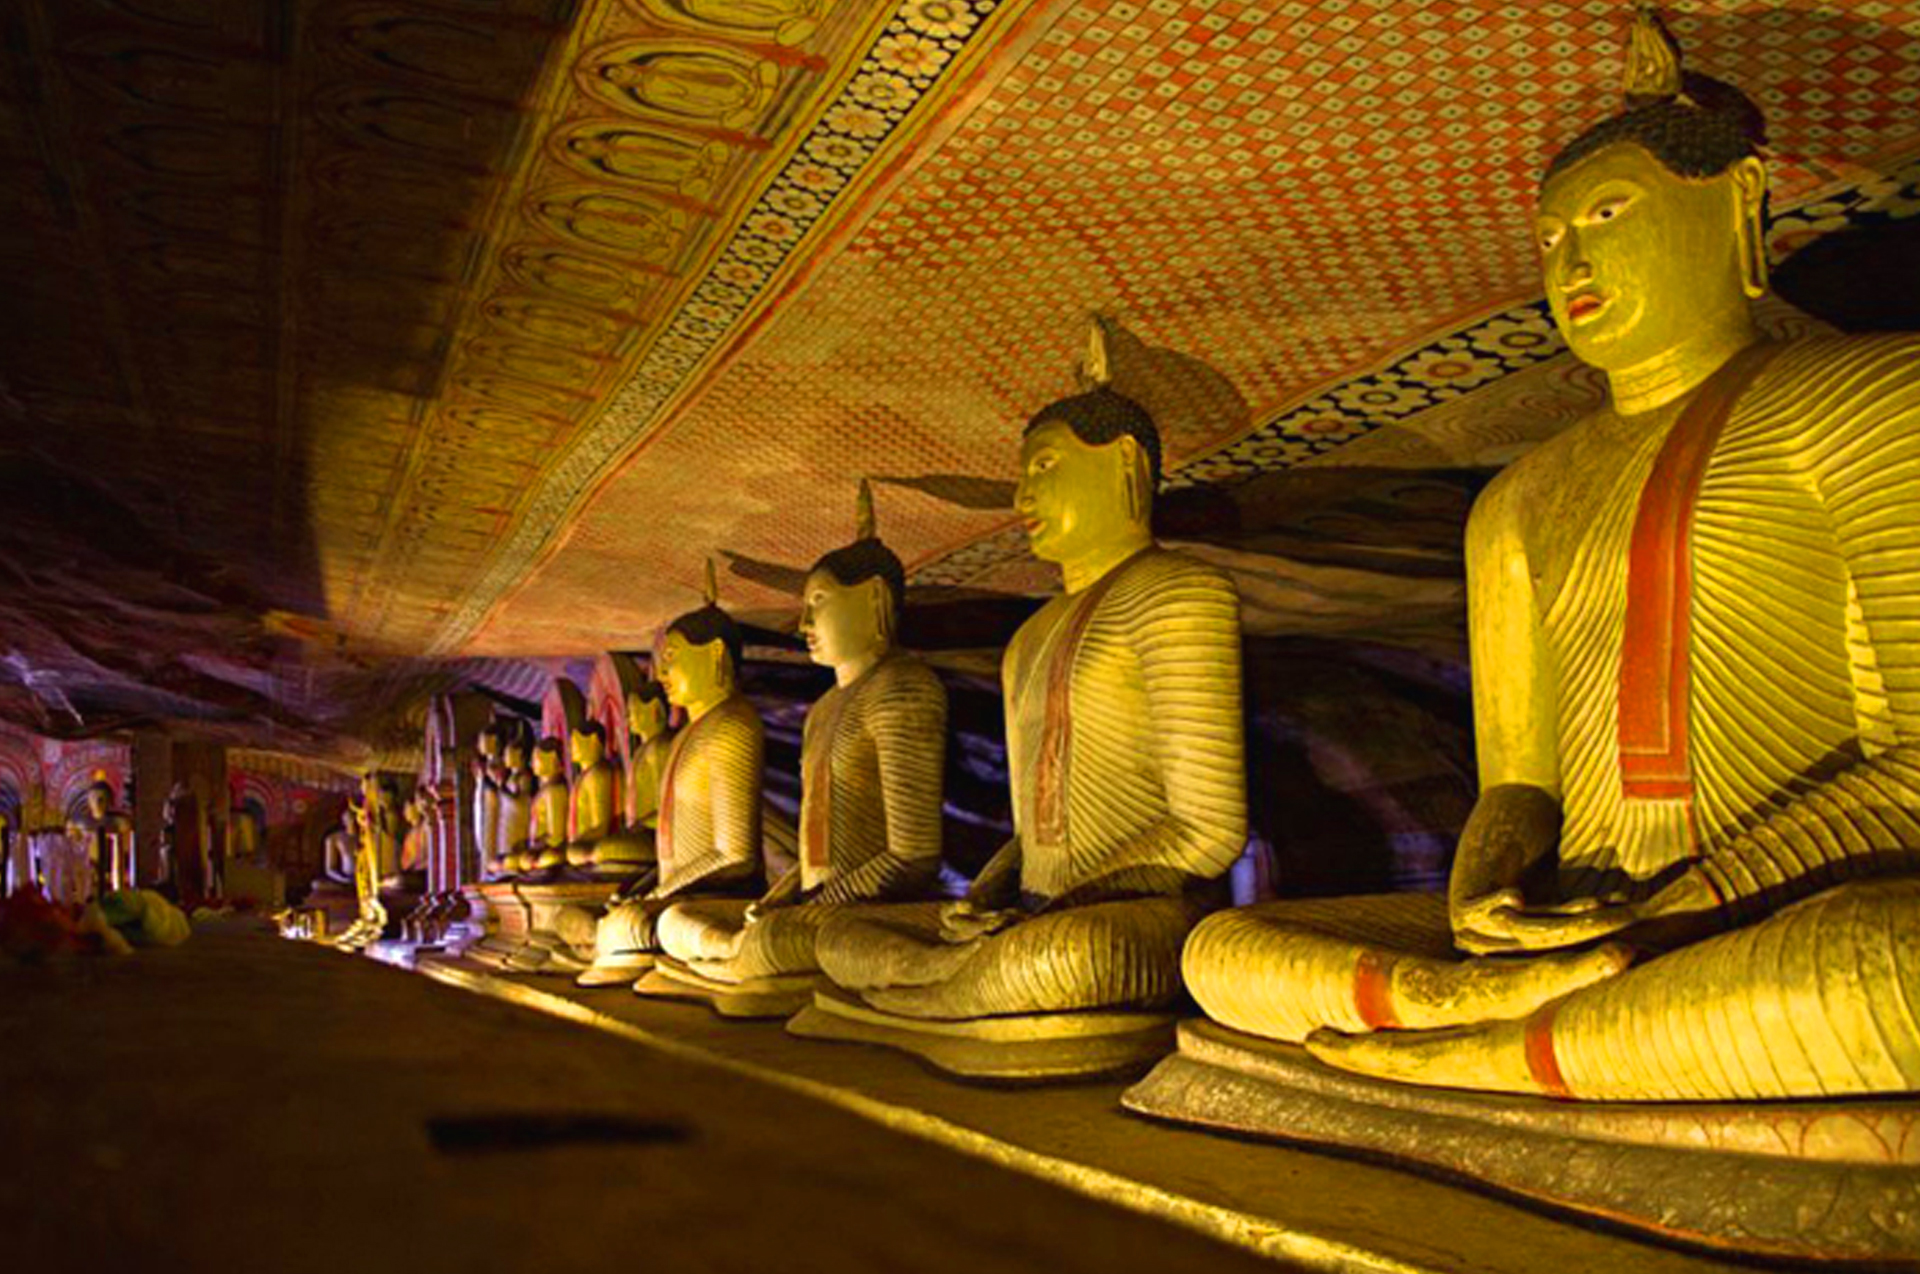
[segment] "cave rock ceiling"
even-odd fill
[[[1598,382],[1569,360],[1543,313],[1526,218],[1536,176],[1553,148],[1614,103],[1627,5],[1616,0],[1257,0],[19,0],[5,9],[0,98],[0,250],[11,285],[0,355],[0,494],[9,499],[0,714],[49,732],[85,733],[161,719],[266,747],[347,751],[423,689],[474,679],[524,694],[568,658],[646,645],[658,623],[694,603],[705,557],[722,561],[725,601],[771,632],[791,627],[797,572],[851,532],[854,479],[876,480],[881,524],[930,612],[1046,592],[1054,583],[1024,552],[1006,507],[1019,428],[1033,408],[1069,390],[1090,315],[1113,321],[1117,380],[1156,411],[1169,438],[1166,534],[1236,571],[1253,628],[1458,650],[1460,519],[1483,477],[1596,401]],[[1896,228],[1920,210],[1920,3],[1675,0],[1666,7],[1695,67],[1744,86],[1771,118],[1777,261],[1819,242]],[[1858,291],[1812,276],[1800,299]],[[950,646],[993,644],[956,617]],[[1814,321],[1781,303],[1771,321],[1785,331]]]

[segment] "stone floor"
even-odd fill
[[[1695,1274],[1739,1268],[1707,1256],[1660,1246],[1620,1232],[1604,1231],[1380,1164],[1156,1124],[1119,1110],[1120,1082],[1023,1089],[964,1085],[890,1051],[786,1036],[780,1023],[725,1020],[702,1006],[636,997],[623,988],[588,992],[561,978],[493,974],[457,961],[438,972],[469,987],[577,1019],[649,1045],[851,1106],[863,1114],[1116,1203],[1176,1221],[1302,1268],[1349,1270],[1474,1272],[1478,1274]]]
[[[1116,1083],[1033,1091],[958,1086],[886,1052],[789,1039],[776,1024],[723,1022],[701,1007],[643,1002],[623,991],[581,993],[556,980],[466,981],[484,997],[367,961],[235,926],[212,925],[182,948],[117,960],[0,967],[0,1269],[42,1272],[396,1270],[915,1271],[1432,1270],[1674,1273],[1719,1268],[1700,1258],[1585,1229],[1382,1167],[1152,1125],[1116,1111]]]

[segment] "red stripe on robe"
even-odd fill
[[[826,868],[830,863],[832,745],[845,704],[846,696],[844,692],[831,702],[820,720],[811,724],[818,741],[803,757],[803,793],[801,835],[802,862],[809,868]]]
[[[1692,533],[1699,492],[1708,464],[1733,405],[1778,348],[1764,344],[1749,347],[1723,365],[1703,386],[1672,427],[1642,491],[1630,542],[1626,610],[1618,691],[1618,741],[1623,793],[1628,798],[1690,800],[1694,792],[1688,742]]]
[[[1050,655],[1046,672],[1046,693],[1041,742],[1035,766],[1034,789],[1034,844],[1057,847],[1066,843],[1068,819],[1067,801],[1072,733],[1071,681],[1079,647],[1101,601],[1127,565],[1135,558],[1131,558],[1110,570],[1077,598]]]

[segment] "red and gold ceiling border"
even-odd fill
[[[1016,38],[1032,0],[900,0],[867,25],[859,56],[833,82],[807,127],[794,130],[769,178],[699,266],[686,272],[693,280],[664,311],[671,315],[634,358],[618,390],[568,444],[564,456],[539,476],[514,520],[431,643],[430,654],[454,653],[559,544],[569,521],[623,460],[627,460],[728,355],[751,336],[758,314],[792,282],[806,255],[893,173],[908,136],[922,137],[925,124],[1009,38]]]

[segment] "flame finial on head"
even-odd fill
[[[877,538],[877,524],[872,486],[868,479],[862,478],[859,484],[856,500],[856,517],[855,540],[859,541]]]
[[[1083,361],[1077,370],[1077,378],[1083,391],[1089,391],[1110,386],[1113,379],[1109,346],[1108,321],[1104,315],[1094,314],[1090,320],[1086,353]]]
[[[1682,52],[1655,4],[1641,4],[1636,7],[1634,23],[1630,37],[1623,89],[1628,105],[1633,108],[1682,97],[1685,81]]]
[[[706,606],[717,607],[719,602],[719,592],[716,569],[713,558],[709,557],[705,561],[704,599]]]

